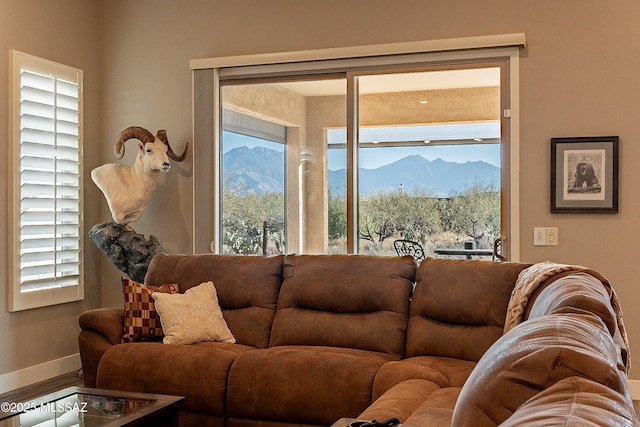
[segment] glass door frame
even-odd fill
[[[509,175],[502,187],[504,203],[509,205],[503,207],[503,231],[510,237],[501,245],[509,260],[518,261],[520,256],[519,191],[519,50],[526,45],[523,33],[494,36],[486,36],[373,46],[369,49],[365,46],[303,52],[286,52],[270,55],[254,55],[192,60],[194,95],[194,142],[198,152],[194,157],[193,253],[209,252],[219,253],[217,246],[220,220],[218,187],[220,180],[220,135],[221,129],[220,82],[221,75],[226,78],[240,77],[248,74],[265,75],[276,70],[281,75],[310,74],[310,70],[334,70],[350,65],[350,72],[355,73],[364,66],[384,66],[397,67],[403,63],[442,64],[460,61],[469,64],[477,62],[503,62],[505,66],[502,78],[502,128],[503,140],[510,142],[503,156],[510,167],[502,170]],[[353,126],[347,136],[357,141],[357,127]],[[348,203],[354,213],[357,202],[352,196]],[[357,170],[350,178],[353,188],[357,182]],[[353,98],[353,83],[348,86],[348,98]],[[357,157],[352,143],[347,155]],[[351,235],[357,233],[357,227],[350,228]]]

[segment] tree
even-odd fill
[[[334,240],[339,239],[346,236],[347,229],[346,210],[346,199],[342,197],[333,194],[329,188],[328,201],[328,234],[329,239]]]
[[[415,190],[410,193],[404,192],[387,192],[381,191],[361,198],[359,219],[360,225],[360,238],[374,242],[382,242],[386,239],[392,237],[397,238],[401,237],[424,242],[427,235],[441,231],[441,223],[437,206],[437,200],[424,190]]]
[[[283,253],[285,248],[284,229],[285,225],[284,218],[284,193],[244,194],[240,186],[233,187],[225,185],[223,199],[223,244],[237,254],[249,255],[256,254],[263,254],[263,248],[267,248],[267,254]],[[268,242],[263,242],[266,235]]]
[[[493,185],[475,182],[466,189],[453,195],[449,200],[442,204],[442,216],[444,225],[447,230],[467,236],[474,240],[478,247],[490,247],[495,239],[500,236],[500,194]]]

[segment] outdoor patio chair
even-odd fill
[[[409,240],[403,239],[398,239],[394,241],[394,247],[398,255],[401,256],[408,255],[413,257],[418,265],[425,257],[425,253],[423,247],[417,242]]]

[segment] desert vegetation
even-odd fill
[[[435,247],[462,247],[464,242],[473,241],[476,248],[490,248],[494,240],[500,236],[500,194],[492,185],[476,183],[446,198],[436,197],[425,190],[401,191],[381,191],[361,196],[359,203],[359,241],[360,254],[394,255],[393,240],[401,238],[420,242],[428,255],[432,255]],[[224,253],[243,254],[277,254],[286,252],[284,209],[284,193],[246,194],[226,187],[224,198],[223,234]],[[346,201],[344,196],[330,193],[328,203],[328,221],[329,253],[346,253]]]

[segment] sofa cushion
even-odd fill
[[[503,422],[514,413],[519,406],[542,390],[565,378],[579,376],[598,382],[620,393],[625,393],[626,377],[616,364],[616,347],[601,319],[592,314],[553,314],[529,320],[517,326],[506,334],[483,356],[465,384],[456,405],[452,426],[494,426]]]
[[[423,427],[427,426],[432,427],[440,426],[447,427],[451,426],[451,422],[454,411],[455,405],[461,391],[461,387],[449,387],[436,390],[412,413],[410,417],[405,420],[402,427]]]
[[[431,394],[435,391],[440,389],[440,385],[428,380],[415,378],[403,381],[395,385],[378,398],[364,411],[357,418],[361,420],[384,420],[393,417],[398,418],[402,423],[426,400],[430,398]]]
[[[245,353],[239,356],[232,366],[228,380],[227,409],[229,418],[236,418],[298,424],[330,425],[342,417],[355,417],[371,404],[371,390],[376,373],[383,364],[396,358],[388,354],[354,349],[316,346],[279,346]]]
[[[121,342],[154,341],[162,340],[163,332],[154,303],[153,292],[169,294],[174,294],[179,292],[178,284],[170,284],[158,286],[148,286],[122,276],[121,280],[123,292],[124,308],[124,325]]]
[[[628,355],[626,343],[621,334],[619,320],[612,304],[611,287],[589,273],[574,271],[546,281],[540,286],[540,290],[534,293],[525,312],[526,318],[534,318],[553,313],[591,313],[599,317],[603,321],[619,348],[619,363],[622,369],[628,369]]]
[[[569,377],[555,384],[536,395],[523,404],[515,413],[500,425],[506,427],[541,425],[548,426],[570,426],[583,427],[588,426],[597,427],[604,424],[613,426],[626,426],[630,427],[640,425],[640,421],[637,416],[632,403],[628,398],[599,383],[580,377]]]
[[[492,263],[480,261],[454,260],[445,260],[428,258],[421,263],[416,274],[416,287],[412,300],[407,335],[406,357],[426,355],[443,356],[474,361],[478,361],[490,346],[502,335],[508,303],[518,275],[529,264],[509,263]]]
[[[163,294],[155,291],[152,295],[155,300],[156,309],[160,317],[165,335],[162,341],[166,344],[190,344],[205,341],[217,341],[235,343],[235,339],[229,330],[219,306],[215,287],[213,283],[210,281],[189,289],[183,294]]]
[[[181,411],[197,412],[220,417],[225,417],[225,400],[227,388],[227,379],[231,366],[238,356],[256,349],[252,347],[236,344],[217,342],[203,342],[198,344],[184,345],[168,345],[160,343],[132,343],[115,345],[107,350],[101,359],[98,369],[96,387],[101,388],[185,396],[185,400],[180,407]]]
[[[229,256],[209,254],[185,255],[174,255],[158,254],[151,261],[145,280],[145,284],[156,285],[166,283],[178,283],[182,292],[209,280],[215,283],[220,306],[228,326],[238,343],[263,348],[268,346],[270,333],[282,279],[282,266],[283,256],[262,257]]]
[[[288,255],[284,261],[284,277],[271,337],[270,345],[311,345],[344,347],[388,353],[399,357],[403,357],[410,296],[412,291],[416,264],[411,257],[394,257],[331,255]]]
[[[421,379],[430,381],[442,388],[451,387],[462,387],[476,365],[476,362],[464,360],[434,356],[419,356],[398,361],[389,362],[382,366],[376,376],[373,391],[373,399],[376,399],[393,387],[401,382],[411,379]]]
[[[602,319],[612,335],[617,327],[616,315],[611,305],[610,296],[601,281],[588,274],[579,272],[575,272],[569,275],[565,275],[544,287],[540,293],[535,299],[528,314],[528,318],[540,317],[561,310],[566,307],[580,309],[595,314]]]

